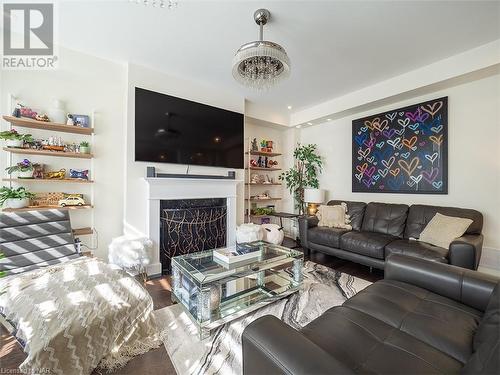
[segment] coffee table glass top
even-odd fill
[[[236,274],[242,275],[247,272],[250,274],[260,270],[267,270],[266,265],[272,267],[275,263],[288,258],[303,258],[302,252],[263,241],[258,241],[254,243],[259,246],[259,256],[251,259],[227,265],[217,259],[214,260],[213,254],[213,250],[206,251],[183,255],[172,258],[172,262],[192,277],[193,281],[202,284],[224,279]]]

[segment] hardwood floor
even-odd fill
[[[124,367],[110,374],[131,375],[151,375],[162,374],[166,375],[175,374],[175,370],[163,346],[142,355],[134,358]],[[312,261],[372,282],[374,282],[383,278],[383,272],[374,268],[371,273],[369,267],[364,266],[327,255],[319,253],[313,253],[307,258]],[[17,368],[24,360],[26,356],[15,339],[0,325],[0,372],[5,373]],[[146,288],[152,297],[155,310],[171,305],[171,299],[170,295],[171,287],[171,279],[169,275],[164,277],[148,281]],[[93,374],[98,375],[95,371]]]

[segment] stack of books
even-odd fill
[[[244,261],[258,258],[262,254],[261,241],[255,241],[257,242],[252,242],[240,244],[230,247],[219,249],[214,250],[213,255],[215,260],[218,260],[226,264],[232,264]]]

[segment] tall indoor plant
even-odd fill
[[[315,144],[302,145],[298,144],[293,153],[294,159],[294,166],[280,175],[279,179],[285,182],[286,185],[295,200],[295,206],[301,215],[305,212],[305,204],[303,196],[305,188],[319,188],[318,173],[322,172],[322,162],[321,158],[317,153],[317,145]]]

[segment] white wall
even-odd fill
[[[125,188],[124,201],[125,212],[124,217],[124,228],[126,233],[142,234],[147,233],[147,224],[146,220],[147,210],[145,198],[147,191],[147,184],[142,178],[146,176],[146,166],[152,166],[165,173],[186,173],[187,165],[165,164],[134,161],[135,127],[135,86],[158,92],[183,98],[237,112],[244,113],[244,98],[233,93],[224,91],[218,88],[206,86],[183,79],[169,76],[157,71],[131,64],[127,68],[127,96],[125,107],[127,119],[126,123],[124,157],[124,184]],[[225,175],[231,169],[199,166],[191,166],[188,171],[192,174],[202,174]],[[237,209],[238,222],[243,222],[243,184],[240,184],[238,192],[240,197]],[[237,170],[237,179],[243,179],[243,170]]]
[[[421,96],[402,101],[394,99],[394,103],[365,112],[361,112],[315,126],[301,129],[301,143],[317,143],[319,152],[325,160],[324,172],[320,178],[320,186],[328,190],[328,199],[337,199],[402,203],[417,203],[463,207],[477,209],[484,214],[484,225],[485,247],[500,249],[500,119],[499,115],[500,101],[500,74],[493,75]],[[424,195],[351,193],[351,142],[352,120],[374,114],[443,96],[449,96],[449,195]],[[500,260],[499,251],[494,261]]]
[[[122,141],[124,126],[125,66],[120,64],[60,48],[60,68],[53,71],[3,71],[0,87],[0,114],[9,114],[11,110],[7,103],[8,94],[12,94],[20,99],[24,104],[46,112],[51,106],[54,98],[64,101],[68,112],[89,115],[96,110],[95,127],[95,142],[91,145],[95,158],[95,168],[89,172],[95,180],[95,205],[94,214],[98,237],[99,248],[95,252],[97,256],[107,258],[107,246],[112,238],[122,234],[123,200],[123,156],[124,149]],[[46,164],[48,170],[57,170],[61,168],[87,168],[91,165],[87,160],[53,157],[32,156],[30,160]],[[54,191],[70,193],[82,193],[89,199],[90,186],[65,183],[39,183],[26,184],[34,191]],[[88,210],[78,210],[70,212],[74,228],[90,226],[92,212]],[[90,138],[71,134],[57,133],[64,140],[78,142]],[[54,133],[17,128],[19,132],[30,133],[37,137],[48,137]],[[2,151],[0,159],[0,170],[3,176],[7,176],[4,170],[8,165],[8,154]],[[9,128],[9,124],[2,120],[1,129],[5,130]],[[90,236],[83,236],[84,243],[90,244]],[[25,156],[14,156],[14,162],[21,160]]]

